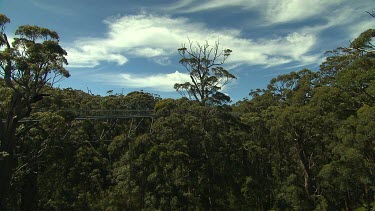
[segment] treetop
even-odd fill
[[[59,36],[58,36],[57,32],[54,31],[46,28],[38,27],[40,26],[23,25],[18,28],[15,33],[17,35],[21,35],[19,36],[24,37],[30,39],[34,41],[39,38],[41,38],[47,40],[59,40]]]

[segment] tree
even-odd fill
[[[5,200],[8,191],[13,169],[16,163],[14,156],[14,151],[17,145],[16,132],[20,120],[29,116],[32,110],[32,105],[41,100],[46,96],[43,92],[44,87],[52,86],[55,82],[64,77],[69,77],[69,73],[64,67],[67,63],[65,57],[67,53],[59,44],[59,35],[54,31],[36,26],[25,25],[18,28],[15,33],[16,37],[11,44],[5,32],[5,25],[10,22],[9,18],[0,13],[0,76],[4,79],[6,87],[11,90],[11,100],[7,107],[6,118],[5,124],[0,123],[0,137],[1,143],[0,148],[0,152],[4,152],[9,155],[0,160],[0,209],[5,209]]]
[[[375,29],[369,29],[364,32],[350,44],[349,48],[341,48],[337,50],[337,54],[330,57],[327,60],[324,67],[339,67],[331,77],[334,82],[323,91],[326,95],[329,87],[331,91],[327,97],[318,96],[320,101],[325,98],[334,99],[332,109],[336,114],[340,121],[337,128],[334,133],[338,140],[335,144],[331,144],[332,158],[329,162],[324,165],[318,175],[321,188],[324,192],[323,196],[327,199],[329,205],[329,209],[341,209],[350,210],[360,207],[366,210],[373,210],[374,205],[374,190],[373,186],[374,182],[374,143],[373,138],[375,94],[375,61],[374,52],[375,46],[371,44],[371,40],[375,37]]]
[[[205,105],[214,104],[221,104],[230,101],[230,97],[220,91],[222,87],[226,85],[231,80],[237,78],[227,70],[222,67],[225,61],[229,56],[232,51],[229,49],[219,50],[219,42],[216,42],[212,48],[207,42],[203,45],[196,43],[196,47],[189,39],[189,44],[188,49],[184,44],[178,50],[182,58],[179,62],[184,66],[189,73],[192,82],[177,83],[173,86],[176,90],[182,93],[186,92],[191,97]]]
[[[115,199],[113,205],[113,210],[126,208],[132,210],[200,210],[240,210],[241,201],[240,178],[242,170],[242,159],[241,136],[237,127],[237,120],[222,108],[204,106],[195,101],[190,101],[184,98],[177,100],[168,100],[158,105],[158,113],[163,115],[155,120],[152,134],[143,134],[128,142],[127,150],[117,164],[113,172],[115,185],[111,194]],[[164,115],[166,110],[170,115]]]

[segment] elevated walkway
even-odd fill
[[[152,118],[156,116],[153,110],[89,110],[80,109],[76,110],[60,110],[60,111],[68,114],[74,117],[75,120],[90,120],[111,119],[122,119],[143,118]],[[38,119],[32,118],[25,118],[18,122],[35,122],[39,121]],[[34,110],[33,113],[42,112],[44,112],[41,110]],[[2,122],[5,122],[5,119],[2,119]]]

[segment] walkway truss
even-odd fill
[[[82,110],[78,109],[80,110],[62,110],[62,112],[66,113],[73,116],[75,120],[94,120],[115,119],[123,119],[144,118],[149,118],[153,119],[156,116],[153,110]],[[18,122],[34,122],[39,121],[38,119],[30,118],[26,118]],[[42,112],[39,110],[34,110],[34,114],[36,112]],[[5,122],[5,119],[1,121]]]
[[[71,111],[74,115],[76,120],[97,119],[120,119],[141,118],[152,118],[156,116],[153,110],[80,110],[76,111]]]

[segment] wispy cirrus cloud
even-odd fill
[[[301,20],[315,16],[316,16],[330,10],[334,7],[348,0],[303,0],[305,1],[297,0],[234,0],[230,1],[214,0],[201,1],[195,0],[181,0],[166,7],[167,11],[179,13],[193,13],[205,11],[236,7],[242,10],[257,11],[262,15],[261,17],[270,24]]]
[[[375,22],[363,21],[361,21],[361,22],[355,25],[351,25],[353,26],[349,27],[350,39],[351,41],[356,38],[363,32],[369,29],[371,29],[375,28]]]
[[[172,13],[188,14],[223,9],[231,9],[236,8],[245,12],[255,12],[259,14],[256,21],[260,25],[266,26],[278,24],[301,22],[311,19],[320,20],[322,23],[312,26],[303,26],[302,29],[308,29],[312,32],[318,33],[330,27],[344,25],[348,24],[354,27],[360,28],[358,22],[358,20],[364,17],[366,11],[373,9],[373,5],[370,1],[364,0],[360,1],[340,0],[255,0],[235,0],[231,1],[213,0],[202,1],[194,0],[180,0],[164,8],[166,10]],[[368,21],[364,21],[360,21],[368,24]]]
[[[240,30],[234,29],[217,29],[211,28],[203,23],[191,21],[189,18],[173,18],[169,16],[142,14],[137,15],[131,15],[104,20],[108,27],[108,30],[105,37],[99,37],[79,39],[75,41],[67,48],[68,52],[68,59],[73,67],[94,67],[105,61],[112,62],[122,65],[126,63],[129,57],[135,57],[148,58],[156,62],[167,61],[169,57],[177,54],[176,50],[182,43],[186,42],[188,37],[191,41],[203,42],[207,41],[212,44],[219,40],[223,47],[228,48],[233,50],[233,55],[228,61],[228,63],[238,63],[243,64],[273,66],[290,62],[312,62],[313,55],[309,55],[309,50],[313,47],[316,41],[315,35],[302,32],[295,32],[282,36],[275,37],[271,39],[254,39],[242,37]]]
[[[260,1],[254,0],[233,0],[229,1],[215,0],[202,1],[192,0],[181,0],[177,2],[166,8],[167,10],[182,13],[192,13],[218,9],[222,8],[233,7],[240,7],[243,9],[248,9],[261,5]]]
[[[260,6],[264,8],[263,10],[264,16],[267,22],[271,24],[291,22],[302,21],[308,18],[325,18],[321,16],[327,14],[327,11],[331,11],[341,4],[343,2],[348,0],[306,0],[302,1],[298,0],[283,0],[281,1],[267,0]]]
[[[31,3],[35,6],[45,11],[52,12],[55,14],[69,15],[70,16],[74,15],[73,8],[70,6],[64,5],[62,2],[58,1],[52,2],[54,1],[46,0],[30,0]]]

